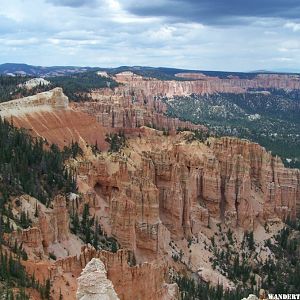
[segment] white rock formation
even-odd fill
[[[251,294],[247,297],[249,298],[244,298],[241,300],[259,300],[255,295]]]
[[[20,86],[24,87],[29,90],[36,87],[40,85],[45,86],[47,86],[51,83],[43,78],[34,78],[32,79],[31,79],[20,85]]]
[[[97,74],[99,76],[109,78],[110,77],[106,71],[98,71]]]
[[[48,111],[52,111],[54,109],[67,109],[68,107],[69,101],[67,96],[63,94],[63,89],[58,87],[49,91],[40,93],[35,95],[19,99],[9,101],[0,103],[0,116],[7,118],[11,116],[22,116],[29,113]]]
[[[107,273],[104,265],[100,259],[93,258],[86,266],[83,270],[80,277],[78,279],[78,287],[76,296],[77,300],[119,300],[119,299],[114,289],[113,285],[111,281],[107,279]]]
[[[166,291],[162,298],[162,300],[173,300],[180,299],[179,294],[179,289],[177,284],[175,283],[171,284],[164,284],[164,287]]]

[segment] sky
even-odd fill
[[[1,0],[0,21],[0,64],[10,62],[47,66],[56,65],[115,67],[123,65],[161,66],[205,70],[249,71],[258,70],[283,70],[300,71],[300,0],[148,0]]]

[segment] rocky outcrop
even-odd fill
[[[171,300],[176,299],[168,296],[168,294],[175,294],[171,292],[174,287],[170,286],[170,289],[166,286],[165,281],[167,278],[167,264],[162,260],[155,260],[150,263],[146,262],[135,266],[131,266],[127,263],[131,261],[130,252],[124,250],[120,250],[116,253],[114,253],[103,251],[96,251],[91,248],[85,248],[82,252],[80,259],[82,267],[94,257],[101,259],[105,266],[107,271],[107,277],[113,282],[115,290],[121,300],[140,299],[146,300],[159,299]]]
[[[224,196],[231,212],[235,211],[237,220],[243,220],[244,225],[251,225],[254,216],[261,217],[266,220],[276,217],[285,220],[288,216],[293,219],[296,217],[296,208],[299,201],[299,170],[285,168],[279,157],[274,157],[263,148],[257,144],[248,141],[231,138],[221,138],[220,140],[216,140],[210,145],[216,156],[221,162],[221,178],[225,184],[224,191]],[[249,196],[250,195],[254,201],[250,201]]]
[[[126,86],[122,88],[113,90],[99,90],[91,92],[92,101],[81,103],[74,103],[73,106],[77,111],[83,111],[93,116],[95,116],[97,121],[104,127],[109,128],[113,128],[121,130],[138,128],[142,126],[150,126],[158,129],[173,130],[179,129],[200,130],[207,130],[203,125],[196,125],[189,122],[182,121],[177,118],[170,118],[165,115],[166,107],[161,101],[154,99],[154,95],[146,96],[137,91],[126,90]]]
[[[140,76],[135,76],[126,73],[116,74],[116,80],[125,84],[125,88],[121,86],[121,89],[128,89],[132,91],[141,91],[146,96],[164,96],[171,97],[175,95],[182,96],[194,93],[199,94],[208,94],[220,92],[225,93],[244,93],[248,89],[255,88],[292,89],[300,89],[300,79],[299,75],[264,74],[259,74],[250,79],[243,79],[236,76],[231,76],[226,78],[212,77],[197,73],[178,73],[177,77],[185,78],[187,80],[160,80],[152,78],[144,78]]]
[[[29,80],[24,83],[19,85],[19,87],[23,87],[29,90],[30,90],[36,87],[41,86],[47,86],[51,83],[43,78],[33,78]]]
[[[53,90],[28,97],[11,101],[0,103],[0,116],[7,119],[16,126],[28,129],[32,135],[38,136],[42,137],[51,143],[54,143],[61,147],[68,145],[73,141],[78,141],[82,144],[86,143],[93,145],[97,142],[98,146],[103,150],[107,149],[107,145],[105,141],[105,131],[101,125],[97,122],[95,118],[83,112],[72,110],[69,106],[69,100],[63,93],[62,88],[55,88]]]
[[[23,116],[29,113],[35,113],[43,111],[51,111],[54,109],[66,109],[68,106],[68,99],[63,93],[61,88],[55,88],[55,89],[32,96],[27,97],[6,102],[0,103],[0,116],[7,118],[13,116]]]
[[[66,207],[66,201],[65,197],[59,195],[54,198],[53,203],[53,209],[42,212],[39,213],[39,227],[41,232],[42,238],[41,243],[42,241],[43,246],[47,248],[50,244],[54,243],[61,242],[69,238],[69,215],[68,211]]]
[[[33,218],[35,220],[33,226],[27,229],[19,230],[13,232],[10,236],[11,241],[17,240],[19,244],[23,244],[27,248],[32,248],[35,254],[39,256],[47,252],[50,245],[68,240],[70,235],[69,226],[69,214],[66,205],[66,200],[64,196],[58,195],[53,199],[52,204],[53,208],[46,208],[41,204],[37,204],[37,200],[34,198],[34,205],[37,205],[37,210],[38,216]],[[29,208],[26,212],[30,216]],[[29,196],[28,199],[32,199]],[[34,209],[33,207],[30,208]]]
[[[78,280],[78,287],[76,297],[79,300],[119,300],[118,296],[114,290],[113,285],[111,281],[107,279],[107,273],[103,264],[100,259],[93,258],[85,267],[82,272]]]

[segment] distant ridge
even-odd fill
[[[290,72],[261,70],[246,72],[217,71],[195,70],[164,67],[135,66],[122,66],[114,68],[89,67],[69,66],[53,66],[47,67],[30,65],[22,63],[5,63],[0,65],[0,74],[12,75],[24,75],[38,77],[62,76],[91,71],[106,71],[111,74],[114,74],[125,71],[131,71],[139,75],[158,78],[164,80],[181,80],[174,74],[181,73],[201,73],[208,76],[212,76],[222,78],[226,78],[230,76],[237,76],[242,79],[250,79],[254,77],[258,74],[285,74],[298,73],[296,72]]]
[[[0,64],[0,74],[7,74],[11,75],[13,74],[17,75],[40,76],[58,76],[71,74],[81,72],[87,72],[85,71],[100,69],[98,68],[83,67],[69,66],[54,66],[48,67],[28,65],[29,64],[10,63]]]
[[[267,74],[272,74],[276,73],[277,75],[277,73],[282,74],[300,74],[300,70],[296,69],[276,69],[272,70],[258,70],[250,71],[250,73],[254,73]]]

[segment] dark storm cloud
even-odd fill
[[[225,24],[232,25],[250,22],[254,18],[270,18],[293,19],[300,19],[300,0],[213,0],[173,0],[155,1],[146,3],[142,1],[128,1],[126,7],[129,12],[139,16],[148,16],[167,17],[172,21],[195,22],[211,25]]]
[[[90,6],[97,4],[97,0],[45,0],[49,3],[51,3],[57,6],[61,6],[72,7],[77,8],[75,7]]]
[[[246,71],[258,69],[274,70],[275,69],[300,68],[300,21],[296,19],[300,14],[298,0],[251,0],[209,0],[99,0],[1,0],[0,21],[0,63],[16,61],[39,65],[79,65],[102,66],[135,65],[170,66],[180,68]],[[242,24],[248,26],[233,26]]]

